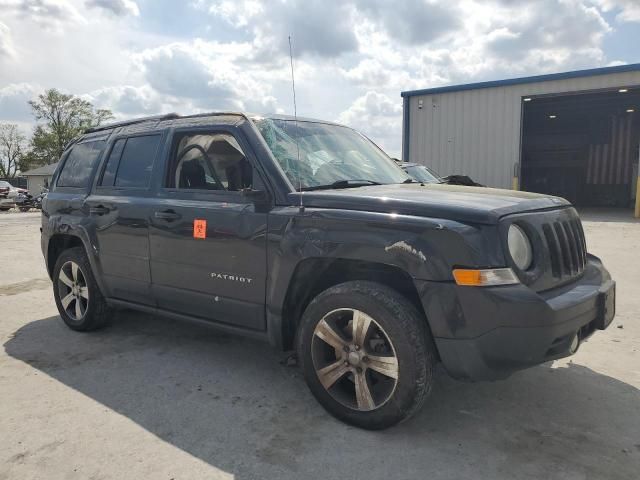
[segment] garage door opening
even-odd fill
[[[640,88],[621,87],[611,91],[523,98],[523,109],[521,167],[521,189],[564,197],[578,207],[614,207],[633,208],[635,196],[638,171],[640,132]]]

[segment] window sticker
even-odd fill
[[[207,223],[205,219],[194,219],[193,228],[193,237],[197,239],[206,239]]]

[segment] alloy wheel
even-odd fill
[[[312,341],[312,360],[318,379],[327,392],[337,401],[349,408],[361,411],[370,411],[379,408],[391,398],[397,385],[399,371],[396,353],[390,338],[378,322],[360,310],[343,308],[329,312],[316,324]]]
[[[73,261],[66,261],[60,270],[58,278],[58,290],[62,306],[66,314],[74,321],[80,321],[86,313],[89,302],[89,293],[85,275],[77,263]]]

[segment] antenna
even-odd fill
[[[291,75],[292,83],[293,100],[294,114],[294,121],[296,133],[295,139],[297,152],[297,161],[298,179],[300,199],[300,211],[304,210],[303,200],[302,183],[301,179],[300,156],[299,144],[298,133],[299,135],[298,129],[297,110],[296,99],[295,82],[294,71],[293,58],[292,45],[291,34],[288,37],[290,56]]]

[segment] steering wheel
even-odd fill
[[[199,151],[203,156],[209,165],[211,164],[210,159],[205,149],[201,146],[197,144],[191,144],[183,149],[183,150],[178,157],[177,162],[179,166],[183,158],[188,152],[195,149]],[[224,188],[222,183],[219,178],[215,170],[215,168],[211,168],[211,175],[214,180],[220,187]],[[180,182],[176,177],[176,183]],[[176,187],[180,187],[177,184]]]

